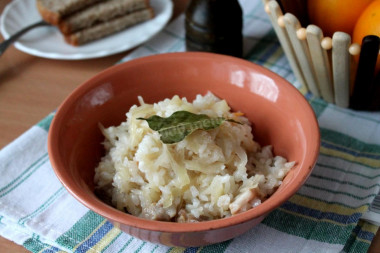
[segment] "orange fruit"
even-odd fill
[[[362,12],[373,0],[308,0],[308,12],[310,23],[318,26],[322,29],[325,36],[332,36],[334,32],[339,31],[345,32],[352,36],[353,30],[357,20]]]
[[[354,28],[353,37],[353,42],[360,44],[362,43],[362,40],[365,36],[370,35],[376,35],[380,37],[380,0],[376,0],[370,4],[362,13],[358,19],[356,24]],[[380,58],[378,55],[377,65],[376,69],[380,72]]]

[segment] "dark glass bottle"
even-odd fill
[[[242,57],[243,39],[242,34],[243,22],[241,6],[237,0],[191,0],[185,12],[186,18],[185,22],[186,36],[186,47],[187,51],[202,51],[211,52],[235,56],[238,57]]]

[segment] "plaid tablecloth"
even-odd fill
[[[260,224],[241,236],[219,244],[196,248],[173,248],[142,241],[122,232],[100,216],[90,211],[74,199],[59,182],[53,172],[47,152],[47,135],[54,112],[0,151],[0,235],[22,245],[33,252],[225,252],[366,252],[378,228],[360,219],[379,191],[380,168],[380,113],[357,112],[340,108],[306,94],[318,118],[322,138],[319,159],[311,176],[304,186],[288,201],[272,213]],[[244,13],[245,56],[247,60],[263,65],[282,76],[304,92],[295,78],[285,57],[260,0],[240,0]],[[153,54],[168,52],[184,51],[184,16],[182,15],[165,28],[160,34],[127,56],[122,61]]]

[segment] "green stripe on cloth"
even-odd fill
[[[349,239],[348,240],[344,247],[343,252],[351,253],[362,252],[367,252],[370,246],[370,244],[377,231],[378,227],[363,220],[360,220],[359,222],[352,232]],[[363,235],[367,238],[361,238],[361,235]]]
[[[30,166],[21,174],[15,179],[7,185],[1,189],[0,190],[0,198],[4,197],[16,188],[26,180],[36,171],[49,160],[48,154],[46,153]]]
[[[135,253],[136,253],[140,252],[142,248],[146,245],[146,242],[144,242],[137,248],[139,249],[135,250]]]
[[[0,189],[0,194],[4,191],[6,190],[18,181],[22,179],[29,170],[31,170],[36,167],[37,165],[38,167],[42,160],[42,164],[43,163],[47,160],[48,160],[48,153],[45,153],[30,165],[26,170],[22,171],[20,175],[15,178],[15,179],[10,182],[5,186],[1,188]]]
[[[55,114],[56,113],[50,113],[50,114],[38,123],[37,122],[37,126],[38,126],[47,131],[49,130],[51,122]]]
[[[51,196],[39,207],[34,211],[28,215],[22,218],[17,223],[23,226],[24,226],[25,223],[32,218],[36,216],[45,210],[58,198],[65,192],[65,188],[63,186]]]
[[[37,253],[45,249],[47,249],[51,247],[49,244],[45,244],[40,241],[39,238],[34,235],[33,236],[33,237],[26,240],[23,244],[24,247],[28,250],[34,253]]]
[[[105,219],[99,215],[89,210],[81,219],[76,222],[72,228],[62,235],[56,240],[56,243],[69,249],[72,250],[77,246],[91,234]]]
[[[350,224],[345,226],[340,224],[333,224],[328,222],[322,221],[315,222],[318,220],[312,218],[282,210],[280,207],[272,212],[264,219],[262,223],[274,229],[300,237],[307,239],[334,244],[340,244],[344,245],[349,237],[355,225]]]
[[[151,253],[153,253],[160,245],[161,244],[157,244],[151,251]]]
[[[129,244],[133,241],[134,238],[132,236],[123,246],[118,252],[119,253],[123,252],[125,248],[127,248]]]
[[[338,146],[340,146],[352,151],[360,153],[356,155],[366,155],[370,156],[367,158],[375,157],[372,159],[380,159],[380,145],[366,143],[355,138],[341,133],[339,132],[328,129],[321,127],[320,128],[321,136],[323,140]]]

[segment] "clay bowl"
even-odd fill
[[[198,246],[221,242],[238,236],[262,221],[266,215],[290,198],[303,184],[310,174],[318,156],[320,141],[319,129],[314,112],[300,92],[284,79],[264,68],[244,60],[227,56],[205,53],[187,53],[163,54],[141,58],[117,65],[102,72],[81,85],[69,95],[57,111],[49,132],[48,147],[51,163],[58,178],[70,193],[86,207],[108,219],[117,227],[131,235],[147,241],[173,246]],[[102,145],[103,137],[98,127],[99,121],[106,127],[119,124],[125,120],[125,114],[133,104],[137,104],[137,95],[143,96],[145,102],[152,103],[177,95],[187,97],[190,101],[198,94],[205,94],[209,90],[217,96],[226,100],[233,110],[243,111],[253,124],[253,133],[256,140],[263,145],[272,144],[276,155],[284,156],[290,161],[297,161],[296,166],[290,171],[277,191],[267,200],[257,207],[228,218],[196,223],[175,223],[145,220],[122,212],[102,202],[94,193],[94,170],[104,152]]]

